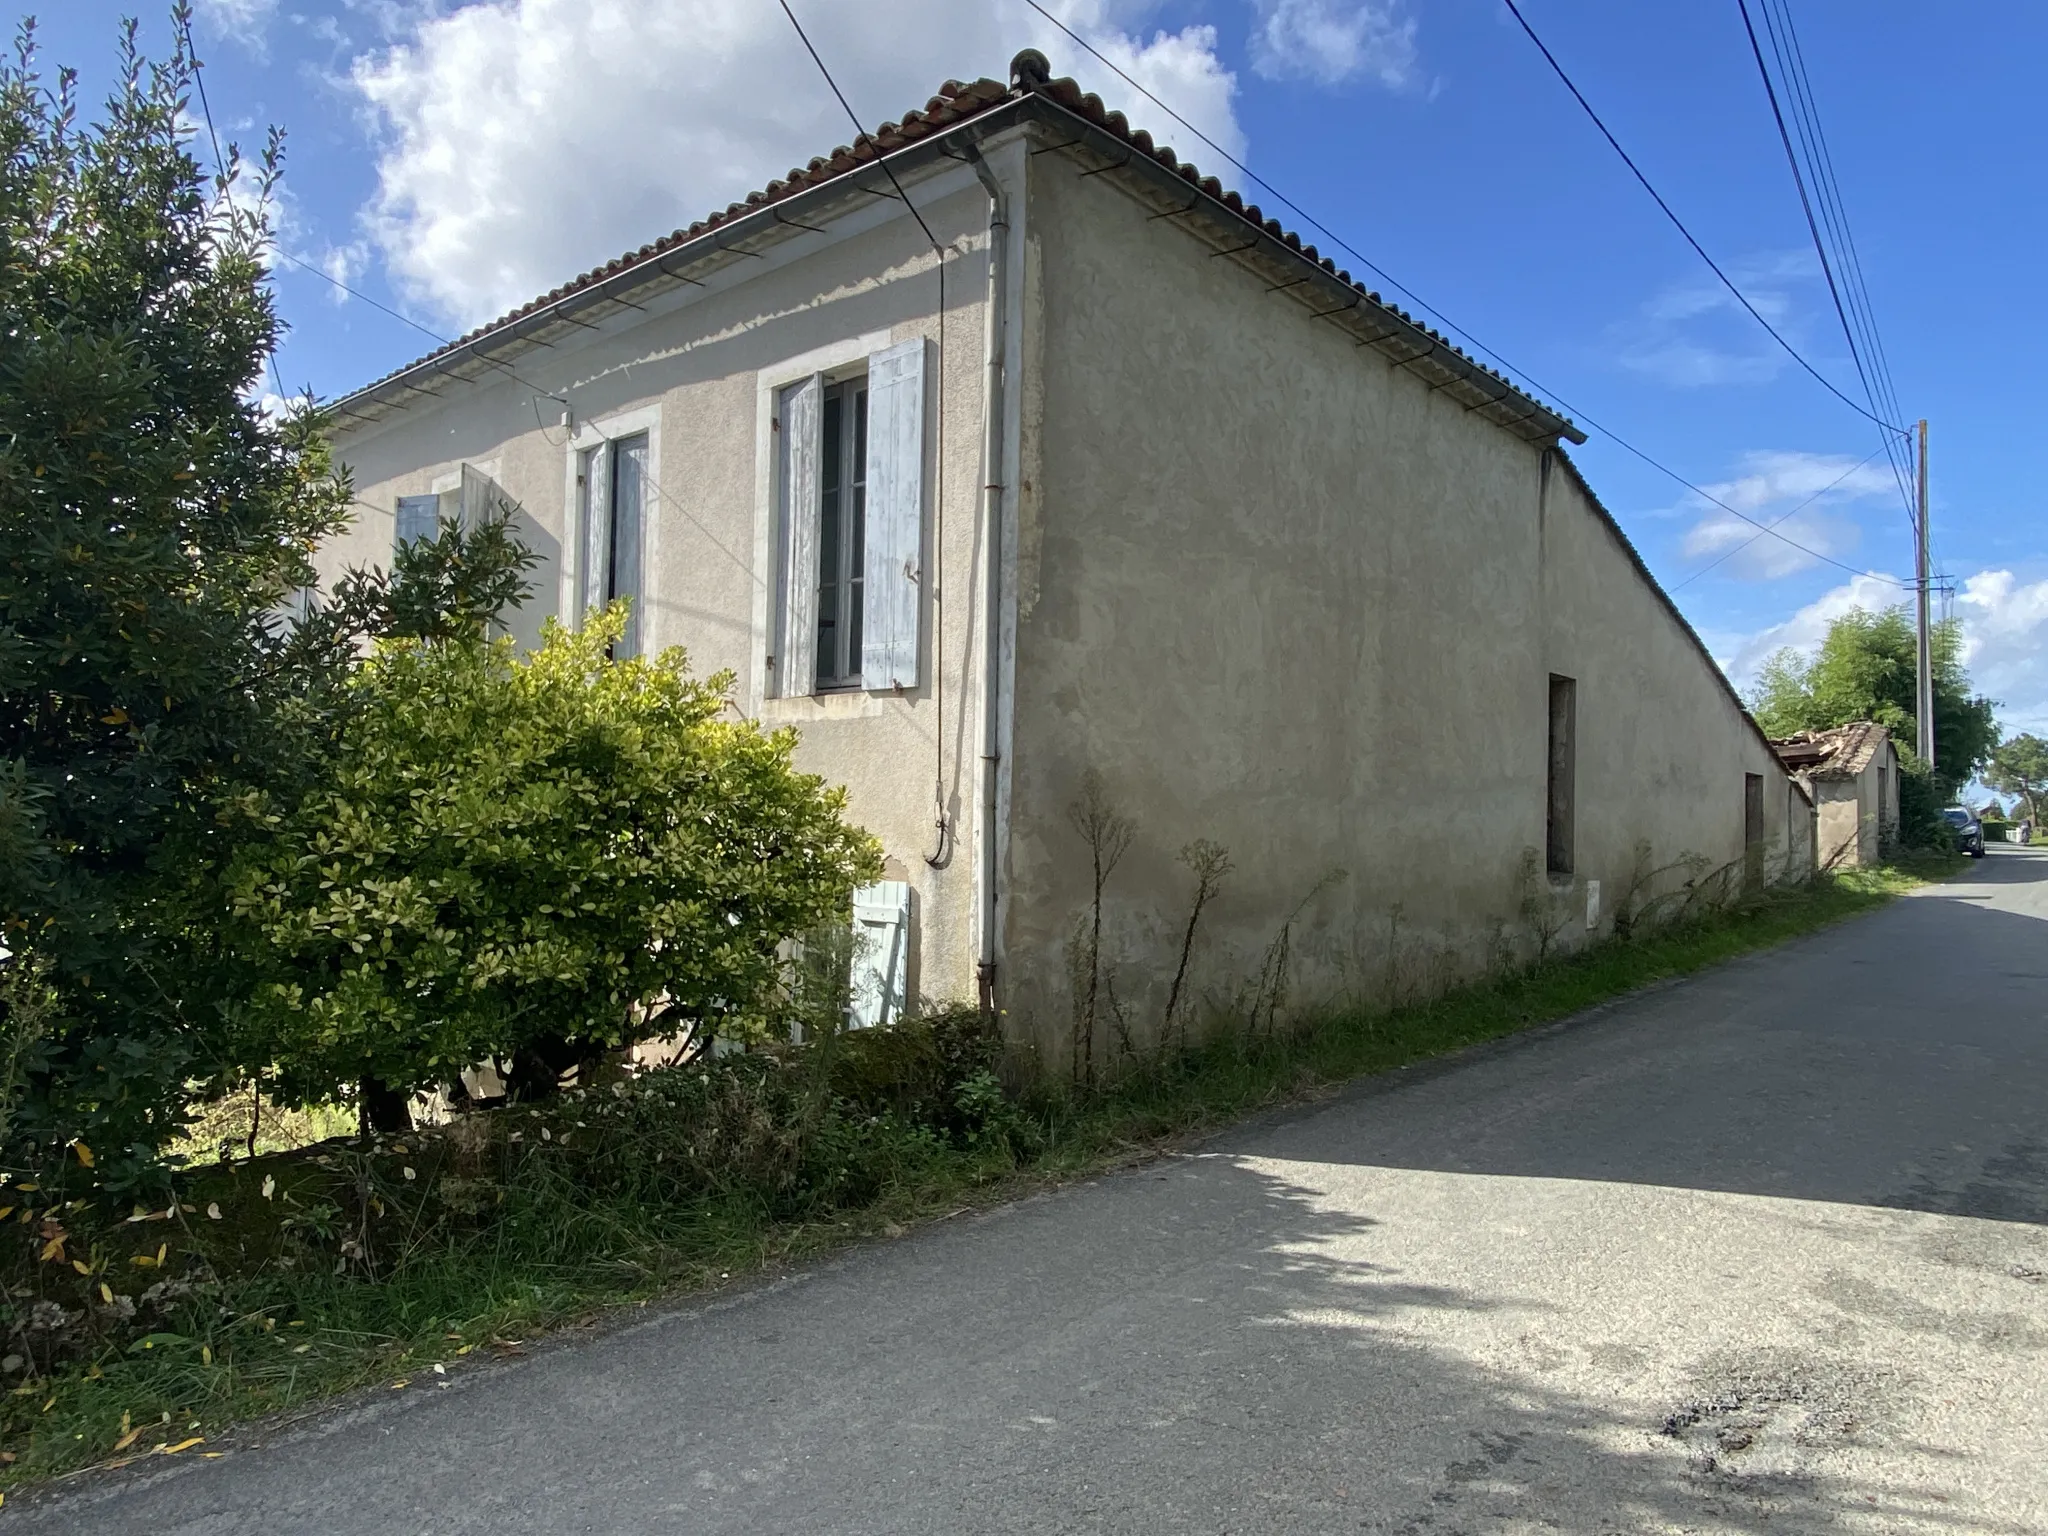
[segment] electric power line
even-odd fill
[[[1436,317],[1439,323],[1508,372],[1521,378],[1536,395],[1548,397],[1593,430],[1689,492],[1814,559],[1847,572],[1901,586],[1907,586],[1875,572],[1855,567],[1807,546],[1721,500],[1545,386],[1404,285],[1270,183],[1249,168],[1114,63],[1035,0],[1025,0],[1028,5],[1222,159],[1288,209],[1421,310]],[[279,248],[275,254],[444,346],[453,344],[432,329],[367,295],[324,270]],[[481,360],[543,397],[568,406],[569,400],[522,377],[506,363],[479,355]],[[846,102],[820,60],[820,68],[844,108]],[[659,500],[670,500],[658,485],[648,482]],[[894,173],[878,153],[878,160],[894,185]],[[915,217],[918,212],[905,196],[903,200]],[[806,46],[816,61],[817,55],[805,37]]]
[[[936,258],[939,330],[936,429],[937,463],[945,465],[946,370],[947,352],[943,339],[946,311],[945,287],[946,253],[919,209],[912,203],[882,149],[867,132],[787,1],[777,2],[854,128],[856,146],[865,138],[873,145],[877,160],[898,197],[922,231]],[[937,869],[949,862],[953,833],[945,792],[944,731],[944,667],[935,657],[933,672],[936,825],[939,845],[925,862]],[[934,506],[933,569],[930,589],[935,603],[942,599],[945,516],[945,475],[939,474]]]
[[[1590,416],[1448,318],[1443,311],[1430,304],[1233,155],[1136,80],[1036,0],[1024,0],[1027,5],[1242,175],[1395,291],[1404,295],[1416,308],[1435,317],[1438,323],[1527,385],[1534,394],[1550,398],[1573,417],[1692,493],[1807,555],[1855,575],[1890,581],[1877,573],[1859,569],[1809,547],[1769,527],[1714,496]]]
[[[1583,110],[1671,223],[1739,303],[1800,366],[1833,395],[1861,415],[1903,436],[1905,430],[1883,419],[1839,389],[1810,363],[1760,312],[1693,235],[1609,129],[1523,15],[1515,0],[1502,1]]]
[[[1810,97],[1792,86],[1791,66],[1777,36],[1768,7],[1764,10],[1766,28],[1772,32],[1773,47],[1793,98],[1800,137],[1815,172],[1814,180],[1822,211],[1818,219],[1802,166],[1749,10],[1748,0],[1737,0],[1746,31],[1796,187],[1808,229],[1857,372],[1873,411],[1884,409],[1896,415],[1896,404],[1886,407],[1886,389],[1877,376],[1873,325],[1866,308],[1852,321],[1857,305],[1853,288],[1846,303],[1843,290],[1850,278],[1845,270],[1840,285],[1820,226],[1824,219],[1839,244],[1846,227],[1837,200],[1830,199],[1822,182],[1814,148],[1819,132],[1817,114],[1812,111]],[[1917,515],[1889,432],[1885,434],[1886,457],[1909,518],[1917,533]]]
[[[1727,550],[1668,589],[1671,593],[1675,593],[1757,542],[1766,532],[1770,532],[1830,492],[1868,464],[1885,450],[1881,447],[1845,471],[1835,479],[1780,516],[1772,519],[1769,525]]]
[[[186,56],[191,65],[193,78],[200,100],[214,159],[216,179],[225,195],[228,179],[227,167],[217,135],[204,82],[202,64],[192,37],[189,15],[182,24]],[[287,398],[273,349],[266,352],[266,359],[280,398]]]

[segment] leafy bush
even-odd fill
[[[880,874],[874,841],[842,820],[844,794],[791,767],[794,733],[722,718],[731,678],[692,679],[679,649],[651,658],[610,658],[626,618],[621,604],[573,634],[551,624],[534,653],[517,656],[510,641],[384,644],[353,681],[358,707],[323,779],[293,804],[253,791],[236,806],[238,848],[229,870],[226,952],[245,972],[235,1024],[235,1058],[252,1069],[275,1062],[279,1097],[304,1103],[349,1093],[367,1078],[398,1094],[446,1080],[482,1060],[535,1061],[532,1077],[550,1087],[559,1068],[641,1040],[683,1035],[700,1046],[731,1021],[766,1007],[782,976],[784,941],[847,911],[854,887]]]

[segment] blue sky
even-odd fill
[[[1047,0],[1073,27],[1430,306],[1568,405],[1754,517],[1779,517],[1878,448],[1877,429],[1827,393],[1736,308],[1573,103],[1499,0]],[[442,334],[452,334],[730,200],[847,137],[843,121],[772,0],[197,0],[196,36],[221,134],[254,146],[273,122],[289,133],[284,249]],[[1970,639],[1972,669],[2010,727],[2048,730],[2048,537],[2029,457],[2037,395],[2018,363],[2039,354],[2048,294],[2038,279],[2048,121],[2036,108],[2048,9],[2020,6],[1955,16],[1887,0],[1792,0],[1808,67],[1904,413],[1932,421],[1933,543]],[[1524,0],[1527,17],[1702,243],[1822,373],[1859,395],[1734,0],[1687,6]],[[1660,578],[1739,683],[1776,643],[1808,644],[1848,604],[1899,601],[1912,564],[1907,514],[1880,457],[1783,525],[1784,532],[1869,576],[1857,577],[1767,536],[1730,555],[1754,530],[1701,501],[1597,432],[1576,456]],[[1003,75],[1016,48],[1033,45],[1230,183],[1229,169],[1014,0],[793,0],[864,120],[898,116],[948,76]],[[291,332],[277,361],[288,387],[334,396],[419,354],[428,337],[284,262],[276,282]],[[41,19],[45,63],[77,65],[93,93],[106,88],[121,4],[74,0]],[[167,47],[165,11],[142,10],[145,46]]]

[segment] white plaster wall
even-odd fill
[[[1193,889],[1176,852],[1197,837],[1225,844],[1236,868],[1198,935],[1193,971],[1199,1011],[1246,1005],[1289,917],[1287,1001],[1410,993],[1471,973],[1498,953],[1522,914],[1524,852],[1544,845],[1547,675],[1579,679],[1578,879],[1533,891],[1567,944],[1585,938],[1586,879],[1602,881],[1605,928],[1643,840],[1661,861],[1692,850],[1719,864],[1742,857],[1744,772],[1763,773],[1777,848],[1785,848],[1786,780],[1704,656],[1659,602],[1561,464],[1545,476],[1543,452],[1470,415],[1120,194],[1052,153],[1033,160],[1027,308],[1041,375],[1026,398],[1005,987],[1015,1031],[1060,1058],[1074,1009],[1067,962],[1089,899],[1088,852],[1066,814],[1091,766],[1135,825],[1135,844],[1109,881],[1104,957],[1134,1033],[1156,1029]]]
[[[682,289],[648,301],[649,313],[551,351],[529,352],[514,364],[521,378],[445,385],[446,399],[413,405],[400,419],[339,436],[339,455],[354,475],[359,520],[320,554],[327,578],[348,564],[388,563],[396,496],[434,489],[467,461],[486,469],[526,510],[528,540],[543,557],[534,598],[512,623],[528,644],[570,591],[562,545],[573,514],[573,448],[557,402],[536,398],[536,388],[569,398],[585,443],[592,427],[614,434],[651,427],[655,494],[648,505],[642,648],[684,646],[696,673],[732,671],[734,709],[800,731],[797,764],[849,789],[851,817],[880,838],[894,877],[914,886],[912,993],[972,997],[976,909],[973,857],[983,624],[977,570],[983,543],[981,441],[988,294],[987,197],[963,167],[909,188],[949,256],[942,328],[935,254],[901,208],[880,201],[823,237],[806,236],[709,290]],[[765,387],[810,353],[847,353],[919,335],[936,342],[929,373],[923,686],[902,696],[859,694],[793,699],[763,698],[776,544],[765,521],[775,485],[762,451],[773,445],[760,416]],[[945,867],[931,868],[940,798],[959,833]]]

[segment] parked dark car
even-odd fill
[[[1942,814],[1953,830],[1957,850],[1977,858],[1985,857],[1986,850],[1983,829],[1977,817],[1966,808],[1956,807],[1945,810]]]

